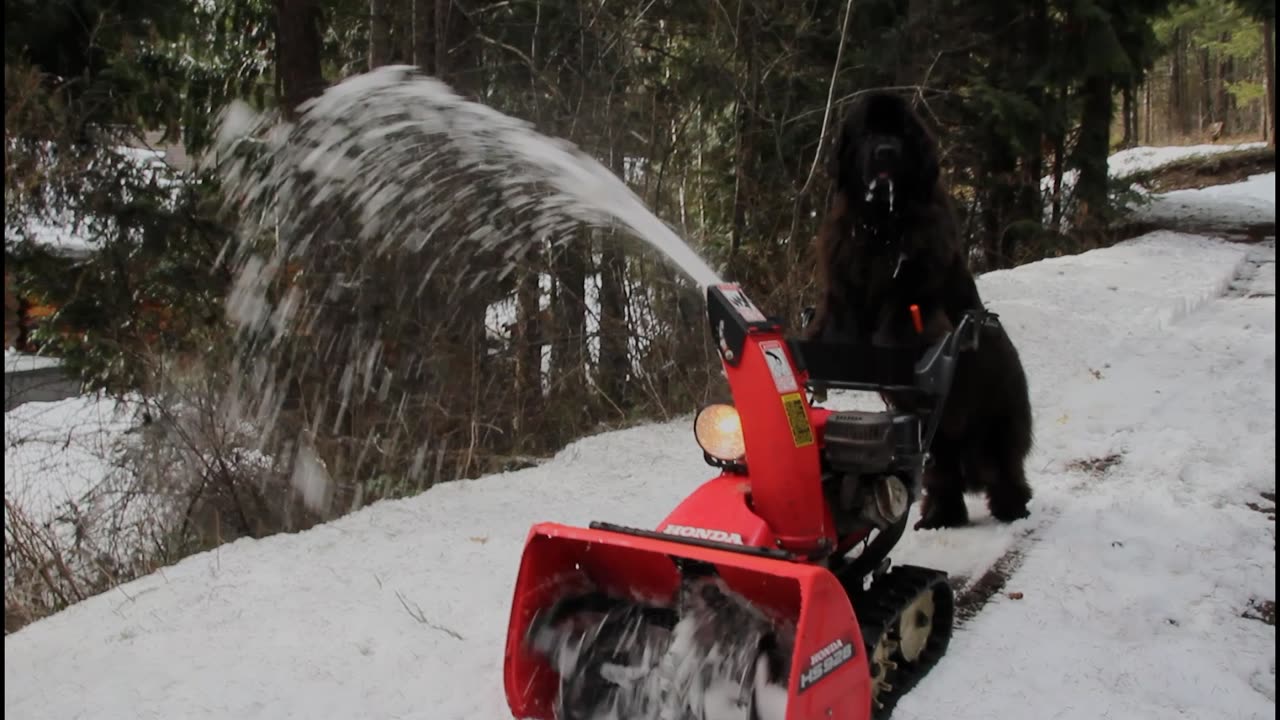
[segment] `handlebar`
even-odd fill
[[[928,396],[946,395],[949,390],[958,353],[978,348],[981,329],[985,326],[998,326],[998,315],[984,309],[967,310],[955,328],[933,344],[921,350],[920,346],[889,346],[859,343],[800,340],[789,341],[798,365],[808,373],[810,387],[814,389],[833,389],[881,392],[916,393]]]
[[[977,349],[983,327],[999,327],[998,315],[984,309],[967,310],[955,328],[921,353],[918,346],[885,347],[868,344],[792,341],[793,356],[809,373],[808,385],[811,390],[836,389],[915,395],[933,399],[932,409],[928,414],[920,448],[927,452],[938,429],[947,397],[950,391],[960,353]]]

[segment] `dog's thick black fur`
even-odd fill
[[[846,116],[828,169],[834,180],[833,198],[818,238],[818,264],[822,293],[807,334],[810,338],[924,347],[949,331],[968,309],[983,308],[974,278],[964,261],[951,199],[941,183],[937,143],[905,100],[890,94],[868,94]],[[918,529],[965,525],[969,521],[963,493],[985,491],[992,516],[1006,523],[1026,516],[1032,494],[1023,465],[1034,438],[1026,377],[1017,350],[1001,327],[983,328],[977,352],[962,353],[932,451],[934,460],[924,476],[925,495]],[[917,305],[924,321],[924,333],[917,333],[908,307]],[[886,400],[902,406],[907,399],[891,397]]]

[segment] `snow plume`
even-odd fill
[[[458,96],[442,83],[406,67],[384,67],[340,83],[300,108],[300,117],[288,123],[235,104],[222,115],[214,159],[238,222],[236,245],[227,249],[236,276],[226,310],[238,329],[239,377],[246,419],[275,432],[277,420],[293,418],[317,434],[317,447],[338,483],[382,477],[404,492],[434,482],[404,475],[435,466],[431,477],[456,475],[443,464],[460,444],[471,450],[508,431],[515,404],[492,378],[512,377],[514,362],[486,352],[495,344],[477,336],[487,307],[511,295],[515,281],[547,264],[563,244],[580,238],[585,226],[627,231],[602,233],[601,242],[619,242],[629,233],[649,243],[700,286],[718,282],[717,275],[604,166],[565,142],[540,135],[530,125]],[[437,463],[400,461],[421,452],[421,442],[432,442]],[[295,437],[300,427],[279,428],[280,438]],[[335,460],[347,454],[355,465]]]
[[[426,285],[434,271],[449,269],[454,281],[463,288],[510,277],[530,250],[541,242],[559,243],[581,224],[621,226],[662,252],[701,287],[719,282],[718,275],[609,170],[568,143],[538,134],[529,124],[459,97],[449,87],[406,66],[388,66],[342,82],[302,107],[297,123],[270,126],[270,118],[256,117],[243,105],[233,105],[224,114],[218,138],[218,150],[229,192],[242,209],[242,240],[256,249],[264,230],[274,230],[277,272],[294,256],[321,249],[325,233],[344,232],[348,251],[372,257],[405,250],[424,253],[437,259],[421,280]]]
[[[307,508],[318,513],[327,509],[325,506],[328,493],[333,483],[322,461],[316,454],[312,446],[305,441],[299,444],[298,454],[293,467],[292,484],[299,493]]]

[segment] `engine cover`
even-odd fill
[[[835,472],[861,474],[886,472],[892,468],[899,457],[916,453],[920,442],[920,421],[913,415],[889,412],[846,411],[832,414],[826,421],[824,441],[824,459]]]

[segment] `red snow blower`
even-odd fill
[[[735,404],[705,406],[695,419],[695,438],[718,475],[696,489],[653,531],[594,521],[587,529],[543,522],[530,530],[516,583],[505,656],[505,690],[514,717],[565,720],[862,720],[887,717],[897,700],[937,663],[950,639],[955,599],[944,572],[912,566],[890,566],[888,553],[904,533],[959,353],[976,345],[984,313],[975,310],[930,348],[890,348],[786,339],[781,322],[765,317],[735,284],[707,288],[708,315]],[[834,411],[812,406],[805,392],[831,388],[914,396],[924,411]]]

